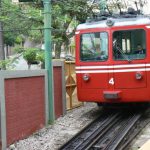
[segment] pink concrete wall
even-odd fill
[[[54,67],[54,99],[55,113],[55,117],[57,118],[63,115],[63,107],[62,92],[62,68],[58,66],[59,67]]]
[[[31,77],[21,78],[5,79],[5,97],[6,113],[6,117],[7,145],[9,145],[14,142],[18,140],[22,139],[30,135],[37,130],[41,128],[45,125],[45,85],[44,76],[41,76],[37,77]]]

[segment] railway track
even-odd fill
[[[146,126],[149,121],[147,115],[149,115],[148,111],[143,109],[139,111],[136,110],[132,111],[125,110],[119,111],[111,110],[103,112],[101,116],[94,121],[80,132],[69,141],[60,148],[59,150],[122,150],[127,149],[127,147],[130,143],[141,130]]]

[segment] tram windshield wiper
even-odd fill
[[[114,46],[116,50],[120,53],[122,57],[130,63],[132,60],[127,57],[123,52],[121,48],[118,46],[117,41],[118,40],[114,40],[113,43],[113,48]],[[115,55],[116,55],[116,54],[115,53]]]
[[[121,54],[125,60],[126,60],[130,63],[132,60],[127,57],[123,52],[121,48],[117,47],[116,46],[117,49]]]

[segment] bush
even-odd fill
[[[45,55],[44,51],[41,51],[37,53],[36,60],[42,63],[46,62],[45,61]]]
[[[16,47],[13,49],[15,53],[19,53],[18,54],[23,52],[25,50],[24,47]]]
[[[10,64],[11,60],[9,59],[5,59],[7,60],[0,60],[0,69],[2,70],[6,70],[7,66]]]
[[[36,61],[37,63],[36,59],[37,51],[40,49],[34,48],[26,48],[24,52],[23,53],[23,57],[27,62],[29,64],[35,64]]]
[[[39,63],[40,61],[41,67],[43,70],[45,67],[45,52],[43,51],[41,51],[37,53],[36,59]]]

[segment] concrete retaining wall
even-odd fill
[[[54,68],[53,66],[54,78],[53,76],[54,80],[53,82],[54,88],[54,102],[55,114],[55,118],[57,118],[65,114],[66,112],[66,94],[65,79],[65,74],[64,61],[62,60],[63,61],[59,60],[54,60],[53,63]]]
[[[47,79],[47,70],[26,70],[24,71],[0,71],[0,130],[0,138],[1,150],[5,150],[7,146],[15,142],[16,141],[27,137],[43,127],[48,124],[49,116],[48,87],[47,89],[48,84]],[[65,83],[64,68],[64,61],[53,61],[53,69],[54,79],[53,83],[54,99],[54,104],[55,118],[58,118],[66,113]]]

